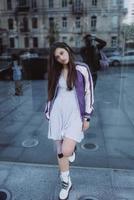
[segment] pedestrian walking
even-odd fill
[[[19,96],[23,94],[22,87],[22,66],[20,64],[20,60],[19,55],[15,54],[13,54],[12,57],[12,65],[13,75],[13,79],[15,83],[15,95]]]
[[[100,63],[101,57],[100,50],[101,50],[106,46],[106,42],[105,41],[90,34],[88,34],[83,38],[83,40],[84,38],[85,46],[81,48],[80,53],[83,59],[83,60],[89,67],[92,75],[94,88],[95,88],[97,80],[98,75],[97,72],[99,69],[100,71]]]
[[[50,50],[50,54],[48,72],[48,99],[45,111],[46,116],[49,121],[48,138],[53,140],[56,145],[57,149],[57,155],[60,172],[61,183],[61,190],[59,194],[59,199],[64,200],[68,198],[70,189],[72,188],[72,182],[70,177],[69,168],[69,162],[73,162],[75,159],[75,150],[76,144],[81,142],[84,137],[84,131],[89,128],[90,120],[93,109],[94,96],[93,93],[93,86],[92,77],[89,70],[88,66],[86,64],[79,62],[74,63],[73,53],[72,49],[65,43],[61,42],[57,42],[52,45]]]

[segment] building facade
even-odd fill
[[[90,33],[96,35],[101,38],[107,41],[107,47],[117,47],[121,46],[121,33],[120,28],[125,14],[124,9],[124,0],[59,0],[0,0],[0,27],[6,31],[5,36],[0,33],[0,39],[1,43],[11,49],[38,48],[48,48],[53,41],[57,40],[66,42],[73,47],[78,48],[82,46],[83,42],[83,35]]]

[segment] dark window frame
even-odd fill
[[[66,8],[68,4],[67,0],[62,0],[62,8]]]
[[[111,39],[111,45],[112,47],[116,47],[117,45],[117,36],[112,36]]]
[[[134,52],[128,52],[123,55],[127,56],[134,56]]]
[[[29,37],[25,36],[27,37],[24,37],[24,44],[25,48],[28,48],[29,46]]]
[[[11,48],[15,48],[15,39],[16,38],[13,37],[9,38],[10,49]]]
[[[92,0],[92,6],[97,6],[98,1],[96,0]]]
[[[26,0],[18,0],[18,6],[21,7],[27,7],[28,5],[28,1]]]
[[[37,17],[33,17],[32,20],[32,27],[33,29],[37,29],[38,27],[38,18]]]
[[[37,8],[37,0],[32,0],[32,5],[31,3],[32,8]]]
[[[23,30],[27,32],[29,29],[29,22],[27,17],[23,17]]]
[[[81,18],[80,17],[76,17],[76,21],[75,22],[76,28],[80,28],[81,26]]]
[[[91,16],[91,28],[96,28],[97,24],[97,16]]]
[[[12,0],[7,0],[7,10],[12,10]]]
[[[55,18],[51,17],[49,19],[49,27],[52,28],[54,27],[54,19]]]
[[[62,17],[62,26],[63,28],[67,28],[67,17]]]
[[[12,18],[8,18],[8,28],[9,30],[13,30],[14,28],[14,20]]]
[[[38,37],[33,37],[33,48],[38,48]]]
[[[49,0],[49,8],[54,8],[54,1],[53,0]]]

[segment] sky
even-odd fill
[[[133,0],[124,0],[125,7],[129,7],[133,2]]]
[[[124,22],[129,24],[134,23],[134,15],[132,15],[132,9],[134,14],[134,0],[124,0],[124,7],[128,9],[128,12],[125,18]]]

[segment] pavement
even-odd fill
[[[28,164],[20,163],[22,164],[12,163],[5,163],[1,162],[0,169],[1,185],[1,189],[7,190],[10,196],[10,199],[15,200],[58,200],[58,193],[60,189],[60,184],[57,166],[36,164]],[[72,167],[70,168],[73,185],[72,189],[69,196],[69,200],[129,200],[134,200],[134,172],[130,170],[120,170],[99,168],[81,167]]]
[[[95,91],[95,98],[94,113],[92,117],[90,128],[85,134],[85,138],[81,143],[77,145],[77,151],[76,162],[72,164],[70,170],[73,184],[73,188],[70,193],[69,200],[134,200],[134,147],[133,143],[134,139],[134,95],[133,90],[134,80],[133,76],[134,72],[134,67],[111,68],[105,72],[99,72],[97,85]],[[55,151],[52,141],[47,139],[47,132],[48,124],[43,114],[44,106],[46,100],[47,80],[23,80],[23,88],[24,92],[23,96],[14,96],[14,85],[13,81],[0,81],[0,200],[57,200],[60,187],[59,176]]]

